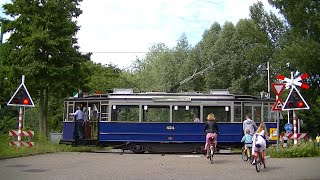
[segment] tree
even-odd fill
[[[57,98],[65,97],[73,88],[83,88],[85,73],[91,73],[82,65],[89,57],[82,55],[78,52],[77,40],[74,36],[79,29],[75,20],[82,12],[78,7],[81,0],[48,0],[34,1],[16,0],[11,3],[3,4],[5,14],[11,17],[11,19],[1,19],[5,26],[5,32],[12,32],[2,53],[6,55],[3,59],[3,64],[6,68],[3,69],[8,76],[8,80],[16,85],[22,74],[26,75],[26,84],[33,98],[39,99],[39,126],[40,134],[47,135],[47,124],[49,95],[54,96]]]
[[[290,77],[290,71],[308,72],[311,77],[307,79],[307,83],[311,86],[308,91],[301,89],[301,93],[305,94],[305,98],[311,108],[309,110],[297,112],[298,117],[304,120],[304,124],[305,130],[312,134],[315,134],[320,124],[318,123],[319,111],[318,112],[319,106],[320,80],[319,76],[320,68],[320,22],[319,15],[320,2],[313,0],[296,1],[284,0],[270,0],[269,3],[278,9],[284,19],[282,22],[276,15],[266,13],[261,2],[250,7],[250,16],[254,21],[271,40],[271,44],[274,50],[271,59],[271,63],[276,74],[281,74]],[[290,70],[285,64],[290,63]]]
[[[88,82],[86,85],[86,90],[88,93],[92,93],[98,91],[104,93],[108,90],[110,90],[114,88],[133,88],[133,86],[129,81],[128,83],[127,78],[124,74],[123,76],[121,75],[126,73],[124,72],[123,72],[113,64],[101,65],[99,62],[98,64],[91,62],[86,62],[86,66],[87,66],[90,72],[92,72],[91,76],[87,76],[88,80]]]

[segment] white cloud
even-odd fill
[[[177,41],[183,32],[186,34],[190,44],[194,45],[199,42],[205,29],[209,29],[214,22],[219,22],[222,26],[227,20],[236,24],[240,18],[249,18],[249,6],[258,0],[134,0],[83,0],[80,7],[83,12],[77,20],[81,28],[77,34],[78,39],[78,43],[82,52],[93,52],[92,60],[104,64],[112,63],[121,68],[129,66],[136,57],[143,57],[145,53],[134,53],[137,52],[147,52],[149,47],[155,43],[162,42],[170,47],[175,46]],[[265,5],[268,5],[267,0],[262,0]],[[267,6],[268,12],[271,8]]]
[[[125,52],[146,52],[153,43],[163,42],[170,47],[175,46],[177,41],[182,33],[186,33],[188,39],[190,44],[194,45],[200,40],[205,29],[208,29],[215,21],[223,25],[227,20],[236,24],[240,18],[249,18],[249,6],[258,0],[160,0],[138,0],[134,1],[128,0],[84,0],[81,5],[83,13],[78,20],[81,29],[78,33],[79,43],[82,52],[94,52],[92,57],[93,61],[105,64],[112,63],[117,65],[122,68],[129,66],[136,57],[143,57],[144,53],[122,53]],[[263,0],[264,5],[268,5],[267,0]]]

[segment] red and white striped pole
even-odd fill
[[[293,110],[293,124],[294,128],[293,126],[294,132],[294,145],[295,145],[299,144],[297,142],[297,122],[296,117],[295,110]]]
[[[18,126],[18,146],[17,144],[18,147],[22,146],[22,140],[21,142],[22,132],[22,108],[20,105],[19,109],[19,113]]]

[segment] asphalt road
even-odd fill
[[[125,154],[121,155],[118,153],[79,153],[70,152],[66,153],[59,153],[47,154],[25,157],[0,160],[0,179],[9,180],[21,179],[26,180],[35,180],[39,179],[52,180],[81,180],[88,179],[93,180],[97,179],[134,180],[182,180],[231,179],[244,179],[248,180],[253,179],[288,179],[293,180],[297,179],[302,180],[320,179],[320,158],[291,158],[281,159],[269,158],[267,161],[267,169],[262,168],[260,173],[256,172],[255,167],[242,160],[240,155],[223,155],[219,154],[215,156],[214,163],[210,164],[208,160],[203,155],[195,154],[168,154],[164,155],[158,154]]]

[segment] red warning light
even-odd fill
[[[304,102],[303,101],[299,101],[298,104],[298,108],[303,108],[304,106]]]
[[[23,104],[26,105],[30,104],[29,103],[29,99],[28,98],[24,98],[23,100]]]

